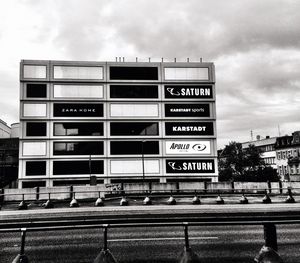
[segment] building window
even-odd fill
[[[103,79],[103,67],[99,66],[54,66],[54,79],[77,79],[96,80]]]
[[[23,156],[30,156],[28,155],[35,156],[42,156],[46,155],[46,142],[23,142]]]
[[[46,182],[44,181],[31,181],[25,182],[27,181],[23,182],[22,183],[22,188],[29,188],[40,187],[44,187],[46,186]]]
[[[57,98],[103,98],[103,86],[87,85],[54,85],[54,97]]]
[[[281,152],[277,152],[277,159],[280,160],[281,158]]]
[[[165,80],[208,80],[209,78],[208,72],[208,68],[199,68],[201,67],[195,68],[177,68],[173,67],[171,68],[165,68],[164,70],[165,76]]]
[[[47,113],[47,105],[44,103],[27,103],[23,105],[23,116],[26,117],[46,117]]]
[[[110,69],[110,79],[113,80],[158,80],[158,68],[156,67],[117,67],[111,66]]]
[[[144,135],[148,136],[153,135],[159,135],[158,126],[158,122],[112,122],[110,125],[110,134],[113,136],[129,136]]]
[[[46,175],[46,161],[27,161],[26,164],[26,173],[25,171],[26,176],[27,176]]]
[[[45,84],[26,84],[26,97],[29,98],[46,98],[47,96],[47,85]]]
[[[46,126],[47,128],[47,123],[45,122],[27,122],[26,125],[26,136],[45,136],[47,135]]]
[[[54,136],[103,136],[103,123],[99,123],[71,122],[67,122],[65,123],[54,123]]]
[[[111,160],[110,163],[111,169],[111,173],[114,174],[142,174],[142,161],[140,160],[125,160],[127,161],[121,160]],[[144,170],[145,174],[154,174],[159,173],[160,170],[159,165],[159,160],[145,160],[144,163]]]
[[[23,76],[24,78],[33,79],[45,79],[47,75],[47,67],[44,65],[24,65],[23,68]]]
[[[158,98],[158,86],[148,85],[110,85],[110,98]]]
[[[83,142],[54,142],[54,150],[53,154],[56,155],[103,155],[104,148],[103,145],[103,141],[98,142],[92,141],[85,141]]]
[[[75,175],[90,174],[90,172],[93,174],[103,174],[104,172],[104,167],[103,160],[88,162],[90,161],[83,161],[78,160],[74,161],[53,161],[53,175],[70,175],[74,174]]]
[[[159,115],[158,104],[111,104],[110,107],[110,113],[112,117],[158,117]]]
[[[144,142],[140,141],[111,141],[110,144],[110,151],[111,155],[131,155],[137,154],[135,155],[148,154],[159,154],[159,142],[157,141],[148,141]]]

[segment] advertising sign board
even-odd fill
[[[191,86],[186,86],[182,85],[178,86],[172,85],[165,85],[165,98],[187,99],[197,98],[198,99],[208,99],[213,98],[213,92],[212,87],[211,85]]]
[[[210,141],[206,140],[207,141],[201,140],[195,140],[193,141],[166,141],[166,154],[183,155],[187,154],[200,155],[207,155],[211,154],[211,145]]]
[[[165,104],[165,116],[168,117],[210,117],[210,106],[207,102],[207,104]]]
[[[213,122],[166,122],[165,125],[165,131],[166,135],[182,135],[180,136],[189,135],[195,135],[199,136],[208,135],[214,135],[214,127]]]
[[[175,159],[167,159],[166,162],[166,172],[169,173],[214,173],[215,171],[215,164],[214,160],[210,159],[179,159],[181,160]]]
[[[54,103],[53,108],[53,113],[54,117],[103,117],[103,104],[96,104],[76,103]]]

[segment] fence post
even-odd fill
[[[269,193],[272,193],[272,189],[271,182],[269,180],[267,181],[268,189]]]
[[[277,237],[276,228],[275,224],[271,223],[267,223],[263,225],[264,227],[264,234],[265,244],[262,248],[259,253],[254,259],[255,262],[260,263],[264,263],[268,262],[271,263],[283,263],[283,261],[277,252],[278,248],[277,241]]]
[[[279,183],[279,189],[281,195],[283,192],[282,185],[282,181],[277,182]]]
[[[26,228],[21,228],[21,241],[20,254],[18,254],[14,260],[13,259],[12,263],[29,263],[28,258],[25,254],[25,242],[26,232]]]
[[[184,251],[181,254],[179,259],[179,263],[200,263],[200,259],[197,254],[193,252],[189,244],[188,229],[188,224],[189,223],[185,222],[182,224],[184,225],[185,243]]]
[[[1,207],[4,203],[4,189],[0,189],[0,210],[1,208]]]
[[[268,224],[264,224],[264,232],[265,246],[270,247],[276,251],[278,250],[277,239],[277,235],[276,228],[275,224],[271,223],[266,223]]]
[[[72,200],[73,198],[73,185],[70,185],[70,189],[69,192],[70,190],[70,195],[69,199]]]
[[[111,253],[108,248],[107,241],[107,230],[109,226],[108,224],[104,225],[103,226],[103,248],[94,261],[94,263],[115,263],[117,262]]]
[[[36,188],[36,201],[40,200],[39,199],[39,195],[40,197],[39,192],[40,194],[40,188],[38,186],[34,188]]]

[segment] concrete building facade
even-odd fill
[[[7,123],[0,119],[0,139],[3,138],[10,138],[11,134],[11,129],[7,124]]]
[[[217,181],[216,118],[215,95],[215,75],[213,63],[177,63],[151,62],[147,63],[135,62],[90,62],[22,60],[20,64],[20,124],[19,187],[46,186],[55,186],[75,184],[108,183],[154,181],[166,182],[171,181]]]
[[[253,141],[246,142],[242,143],[242,148],[245,149],[249,147],[249,145],[253,145],[261,151],[261,157],[266,165],[270,166],[275,169],[277,169],[276,151],[275,148],[276,141],[276,137],[272,137],[266,136],[266,138],[262,138],[259,136],[258,135],[257,140]]]

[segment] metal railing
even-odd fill
[[[81,229],[103,229],[103,248],[94,261],[94,263],[107,262],[117,262],[108,248],[108,230],[111,228],[129,228],[144,227],[148,228],[159,227],[174,227],[183,226],[184,230],[183,234],[185,243],[184,250],[178,262],[200,262],[200,259],[198,255],[192,251],[189,242],[189,235],[188,228],[191,226],[209,226],[216,225],[220,226],[231,225],[263,225],[265,244],[254,260],[256,262],[268,262],[272,263],[283,262],[277,252],[278,251],[276,225],[279,224],[300,224],[300,216],[297,217],[299,218],[290,220],[288,219],[268,218],[267,220],[258,220],[250,221],[246,220],[230,221],[215,221],[211,219],[201,222],[181,222],[159,223],[148,223],[150,222],[140,223],[104,224],[93,223],[79,224],[72,222],[72,225],[63,226],[63,225],[49,226],[35,226],[24,228],[12,228],[0,229],[0,233],[9,232],[21,232],[21,239],[20,252],[13,261],[13,263],[22,262],[29,262],[29,260],[25,253],[25,238],[27,232],[48,231],[57,231]],[[190,261],[192,257],[194,261]],[[270,261],[265,261],[267,259]]]

